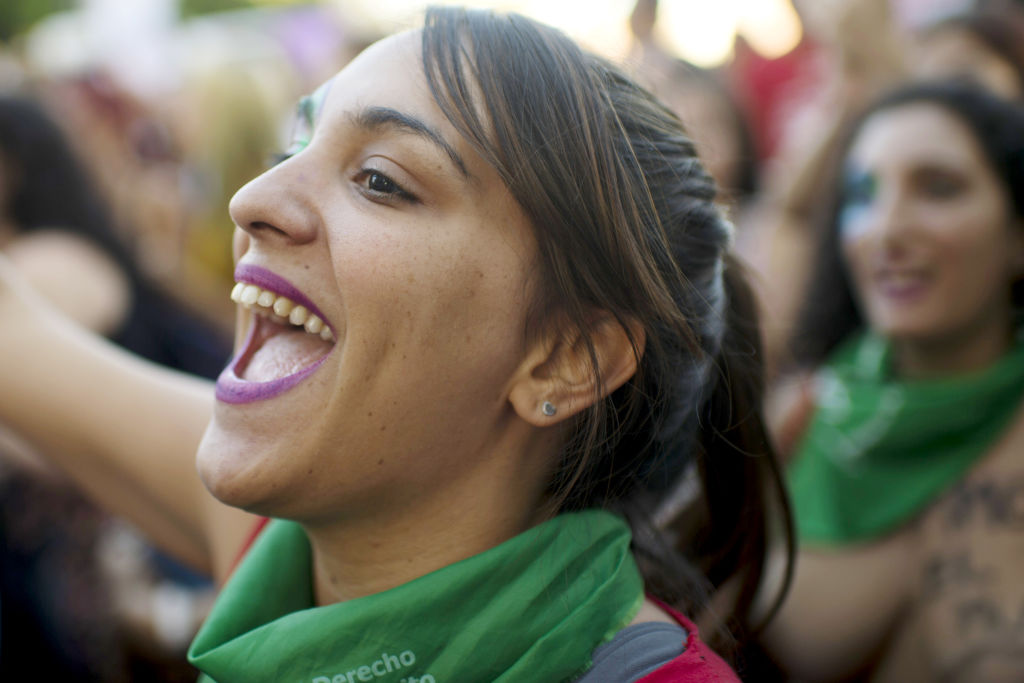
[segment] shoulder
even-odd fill
[[[680,613],[665,605],[662,605],[682,629],[685,634],[685,642],[681,653],[658,668],[639,679],[637,683],[669,683],[673,682],[702,683],[739,683],[740,679],[730,666],[716,653],[701,640],[696,625]]]
[[[593,667],[576,683],[658,683],[679,682],[708,683],[730,682],[739,680],[730,667],[701,641],[696,626],[685,617],[667,606],[655,607],[657,612],[670,618],[635,622],[621,631],[610,641],[595,650]],[[649,600],[644,606],[650,614]]]

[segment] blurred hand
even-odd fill
[[[902,79],[906,72],[906,57],[903,44],[906,38],[894,20],[890,0],[846,0],[836,16],[836,49],[842,76],[850,90],[846,99],[851,103],[860,103]]]

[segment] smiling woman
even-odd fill
[[[809,384],[814,406],[794,450],[789,476],[801,546],[792,594],[766,638],[771,650],[800,680],[835,680],[858,676],[877,681],[998,681],[1019,679],[1024,671],[1024,639],[1001,626],[976,628],[975,612],[993,612],[993,624],[1002,618],[1000,604],[1015,614],[1024,599],[1024,585],[1016,568],[1024,557],[1024,529],[1016,515],[985,514],[1024,494],[1024,347],[1021,330],[1024,291],[1024,109],[971,86],[953,83],[910,86],[879,101],[855,125],[845,152],[844,181],[820,247],[817,278],[809,285],[805,318],[793,345],[815,376]]]
[[[235,357],[212,388],[136,365],[49,317],[9,273],[0,292],[0,319],[22,319],[0,332],[0,358],[28,358],[4,371],[23,398],[0,397],[0,417],[46,445],[74,446],[64,466],[112,505],[227,582],[189,657],[211,680],[418,681],[680,681],[737,680],[678,609],[699,616],[709,590],[728,584],[732,623],[745,624],[762,574],[777,478],[761,420],[756,328],[749,293],[729,255],[731,228],[714,202],[715,188],[675,116],[613,66],[581,50],[558,32],[518,16],[446,9],[429,11],[424,28],[375,43],[300,105],[295,138],[282,161],[238,191],[230,206],[236,232],[238,339]],[[694,479],[703,485],[691,505],[700,531],[670,539],[653,520],[667,511],[675,489]],[[255,520],[239,510],[272,518],[232,572],[233,561]],[[57,365],[65,387],[57,398],[41,390],[40,379]],[[67,429],[49,430],[34,407],[69,416]],[[108,412],[130,405],[131,423],[112,428]],[[107,390],[99,399],[88,391],[101,377]],[[198,481],[190,460],[198,441]]]

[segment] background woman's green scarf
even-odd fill
[[[297,524],[275,520],[265,529],[222,592],[209,617],[190,647],[189,658],[208,681],[323,683],[414,683],[555,682],[573,679],[591,665],[591,652],[630,622],[643,602],[643,583],[629,549],[631,537],[626,523],[609,513],[594,510],[560,515],[490,550],[385,592],[338,604],[313,607],[311,554],[307,536]]]
[[[888,533],[910,519],[965,474],[966,470],[991,448],[1019,408],[1024,391],[1024,344],[1018,344],[1002,358],[984,371],[956,377],[924,381],[897,381],[889,378],[889,350],[880,338],[864,335],[841,347],[820,374],[816,409],[788,474],[799,536],[803,541],[844,543],[875,538]]]

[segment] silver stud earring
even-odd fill
[[[542,405],[542,413],[546,416],[550,417],[556,415],[557,409],[555,405],[548,401],[544,401]]]

